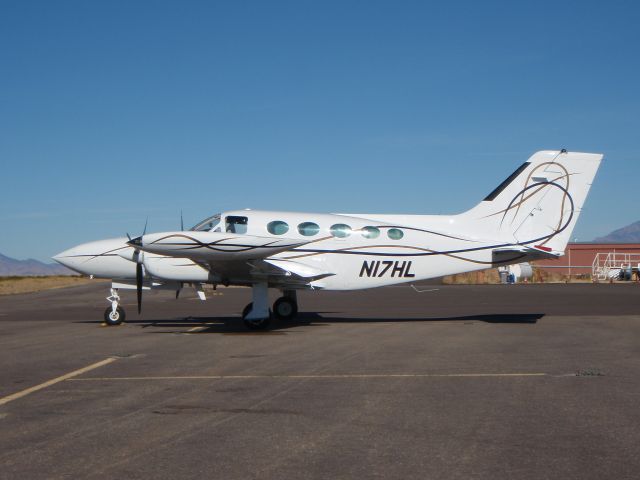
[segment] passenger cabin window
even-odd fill
[[[395,228],[390,228],[387,233],[389,238],[394,240],[398,240],[403,238],[404,234],[402,230]]]
[[[193,231],[212,231],[219,225],[220,221],[220,213],[210,217],[200,222],[194,226],[189,230]]]
[[[283,235],[287,233],[289,229],[289,225],[283,221],[273,221],[267,224],[267,230],[268,232],[274,235]]]
[[[330,227],[330,233],[335,237],[340,238],[344,238],[348,237],[351,233],[351,228],[349,225],[343,224],[336,224]]]
[[[320,230],[320,228],[318,224],[311,222],[305,222],[300,224],[299,224],[297,228],[299,233],[304,236],[312,236],[318,234]]]
[[[248,218],[243,216],[226,216],[226,232],[230,233],[243,234],[247,233],[247,228]]]
[[[374,239],[380,236],[380,230],[375,227],[367,226],[362,228],[362,236],[365,238],[370,239]]]

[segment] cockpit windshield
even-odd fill
[[[189,230],[193,231],[213,231],[219,225],[220,221],[220,214],[216,214],[203,220],[194,226]]]

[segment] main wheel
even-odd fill
[[[108,325],[112,326],[119,325],[124,322],[126,317],[124,309],[120,306],[117,307],[115,313],[110,305],[109,306],[104,313],[104,322]]]
[[[287,297],[279,297],[274,303],[273,307],[273,311],[276,317],[282,320],[290,320],[297,314],[298,308],[296,302]]]
[[[269,317],[262,319],[252,319],[250,320],[246,319],[247,315],[251,312],[253,305],[252,301],[243,309],[242,316],[244,322],[246,327],[251,330],[263,330],[269,327],[270,321],[271,311],[269,311]]]

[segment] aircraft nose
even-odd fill
[[[126,245],[127,238],[114,238],[81,244],[59,253],[51,258],[57,262],[81,274],[110,278],[130,278],[132,270],[135,275],[135,263],[120,255],[126,250],[131,248]]]
[[[64,265],[64,260],[67,251],[63,251],[51,257],[53,260],[63,265]]]
[[[78,256],[78,247],[81,247],[81,245],[65,250],[53,256],[52,259],[58,263],[66,267],[76,271],[80,271],[75,267],[78,267],[80,262],[82,258]]]

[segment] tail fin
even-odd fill
[[[603,156],[599,154],[568,152],[564,151],[541,151],[536,153],[484,199],[480,204],[460,216],[471,225],[477,235],[541,248],[562,254],[576,223]]]

